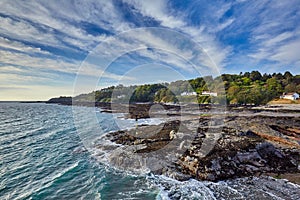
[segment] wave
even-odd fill
[[[61,177],[67,173],[71,171],[76,168],[79,164],[79,162],[77,162],[75,163],[69,167],[68,167],[55,175],[51,178],[51,181],[55,181],[57,179]]]
[[[157,199],[208,199],[264,199],[300,199],[300,186],[296,184],[291,183],[286,180],[282,179],[275,179],[271,177],[262,176],[260,177],[254,177],[238,178],[236,179],[216,182],[202,181],[198,181],[194,179],[189,179],[191,180],[181,182],[161,175],[157,176],[152,175],[147,178],[150,181],[156,184],[160,189]]]
[[[79,164],[79,162],[77,162],[68,167],[64,169],[60,172],[50,177],[45,178],[47,179],[42,180],[43,184],[44,184],[43,186],[39,188],[34,191],[30,192],[31,193],[26,196],[31,196],[35,194],[37,194],[42,191],[52,186],[53,183],[60,178],[65,175],[65,174],[70,172],[74,170]]]

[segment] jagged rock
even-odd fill
[[[257,151],[262,158],[267,158],[276,156],[278,158],[282,158],[284,157],[281,152],[276,149],[271,143],[265,142],[264,143],[258,144],[256,147]]]
[[[281,123],[280,128],[285,121],[280,118],[272,118],[252,117],[248,118],[240,117],[236,117],[226,123],[223,128],[217,127],[208,127],[209,123],[209,119],[199,119],[199,127],[193,138],[188,129],[178,130],[182,122],[178,121],[172,121],[165,124],[160,132],[144,139],[137,137],[151,131],[151,126],[142,127],[138,130],[142,133],[138,135],[130,134],[130,131],[121,131],[109,134],[108,138],[112,141],[117,143],[134,147],[141,145],[143,148],[135,152],[136,154],[152,152],[164,147],[170,142],[176,139],[180,139],[175,149],[180,150],[184,150],[183,154],[168,152],[171,156],[161,157],[157,157],[157,160],[161,160],[165,163],[163,170],[159,168],[160,164],[153,168],[153,173],[157,173],[178,179],[184,179],[189,177],[193,177],[202,180],[207,180],[214,181],[232,178],[250,176],[268,172],[275,173],[296,172],[300,172],[300,150],[294,147],[292,148],[278,144],[274,145],[268,140],[254,133],[252,127],[265,133],[270,129],[270,124],[275,123]],[[281,135],[273,129],[271,135]],[[115,157],[117,163],[123,161]],[[258,129],[261,124],[263,129]],[[213,121],[214,125],[219,125]],[[300,128],[300,119],[298,123]],[[187,124],[195,124],[194,122]]]
[[[238,135],[243,136],[254,137],[258,137],[253,131],[249,130],[245,132],[242,132]]]
[[[255,151],[255,152],[238,153],[237,154],[236,156],[240,163],[246,163],[251,164],[258,167],[261,167],[265,165],[266,161],[262,159],[260,155]]]

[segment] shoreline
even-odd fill
[[[160,166],[152,167],[151,172],[158,175],[163,175],[183,181],[193,177],[197,180],[220,181],[229,180],[233,178],[249,177],[273,174],[273,177],[286,177],[296,184],[300,183],[290,178],[284,174],[289,174],[300,175],[300,132],[298,133],[300,126],[300,121],[295,117],[253,116],[248,123],[243,123],[247,117],[239,116],[230,116],[224,119],[225,125],[221,128],[216,124],[210,128],[211,133],[207,133],[207,128],[198,128],[194,138],[188,138],[189,133],[184,133],[185,140],[194,139],[190,142],[192,149],[186,148],[180,157],[168,159],[172,153],[165,155],[165,157],[159,158],[155,154],[161,155],[160,149],[166,150],[165,146],[171,142],[170,133],[173,130],[178,133],[178,127],[181,122],[175,121],[169,118],[164,125],[145,125],[137,127],[140,132],[139,137],[137,137],[134,129],[128,130],[122,130],[106,134],[104,138],[125,148],[117,150],[120,151],[110,155],[109,159],[112,165],[126,170],[132,170],[133,166],[128,168],[127,164],[132,157],[134,164],[141,159],[153,159],[159,161],[163,160]],[[201,148],[201,143],[205,137],[213,137],[216,133],[226,130],[221,136],[215,146],[206,156],[202,157],[195,153]],[[292,142],[288,141],[295,136],[285,135],[278,136],[278,128],[284,124],[292,126],[295,130],[287,130],[286,135],[296,130],[297,140]],[[204,124],[210,123],[211,117],[199,117],[200,123]],[[187,119],[184,123],[188,124],[193,122],[195,127],[198,119]],[[135,168],[148,167],[146,162],[145,165],[136,165]],[[260,127],[262,118],[265,122],[263,128]],[[149,137],[145,135],[153,132],[157,133]],[[190,130],[185,127],[180,130],[182,132]],[[285,123],[286,119],[293,120],[289,124]],[[249,123],[258,125],[250,128]],[[225,141],[229,143],[224,146],[220,145]],[[232,128],[238,126],[240,122],[240,128]],[[228,156],[231,158],[222,159]],[[225,165],[231,162],[228,167]],[[120,159],[120,155],[125,156]],[[285,159],[285,163],[280,161]],[[235,164],[239,166],[234,168]],[[230,145],[232,148],[227,149]],[[273,127],[269,127],[270,123]],[[96,148],[104,148],[99,146]],[[239,170],[242,166],[243,170]],[[238,123],[231,123],[237,121]],[[153,163],[149,162],[148,165]]]
[[[132,103],[128,104],[120,103],[94,102],[75,102],[69,101],[63,102],[57,101],[51,102],[47,101],[43,103],[50,104],[55,104],[72,106],[95,107],[101,108],[103,110],[100,112],[113,113],[129,113],[128,119],[129,118],[135,119],[137,115],[139,119],[140,118],[150,118],[149,113],[150,109],[154,106],[161,106],[161,108],[168,112],[167,115],[170,116],[178,116],[180,112],[184,111],[188,114],[192,114],[194,110],[204,112],[218,111],[225,112],[231,112],[235,113],[248,112],[259,113],[264,111],[274,113],[300,113],[300,104],[280,104],[254,105],[220,104],[206,104],[188,103],[180,105],[178,104],[156,103]],[[40,103],[42,102],[22,102],[20,103]],[[200,114],[199,112],[194,113],[196,114]]]
[[[186,113],[181,113],[180,107],[176,105],[152,104],[131,104],[130,106],[117,104],[114,111],[112,108],[112,104],[106,103],[100,103],[95,105],[103,109],[101,112],[106,112],[111,113],[115,112],[120,113],[127,113],[123,111],[129,110],[129,114],[123,117],[126,119],[134,119],[137,114],[139,118],[150,118],[149,113],[149,109],[154,105],[159,105],[166,109],[167,113],[160,113],[154,111],[155,115],[150,117],[164,117],[167,123],[174,123],[174,121],[184,118],[185,121],[189,122],[195,120],[196,116],[199,116],[199,113],[192,113],[193,108],[199,108],[197,104],[187,105]],[[224,115],[224,124],[237,118],[244,118],[244,122],[249,118],[257,118],[263,120],[267,118],[274,122],[277,119],[284,118],[284,121],[288,121],[294,118],[299,113],[300,115],[300,109],[292,110],[295,105],[284,107],[287,105],[271,105],[255,107],[256,106],[238,106],[230,106]],[[167,172],[155,172],[155,174],[164,174],[168,176],[173,176],[173,178],[178,179],[196,178],[198,180],[202,180],[217,181],[228,180],[228,177],[224,179],[216,177],[214,173],[218,171],[213,172],[214,176],[206,172],[205,178],[197,174],[198,168],[195,170],[193,164],[194,160],[190,159],[195,157],[185,154],[179,163]],[[172,127],[171,129],[165,129],[163,134],[164,138],[160,141],[149,141],[151,140],[137,141],[146,137],[138,138],[128,138],[112,141],[118,144],[132,146],[136,146],[140,145],[141,149],[136,152],[139,153],[147,153],[157,150],[169,142],[170,142],[169,133],[176,128]],[[250,137],[257,137],[256,139],[263,141],[267,141],[268,144],[271,144],[270,148],[274,148],[280,151],[288,149],[286,146],[290,146],[298,148],[300,143],[298,139],[298,144],[294,144],[288,141],[282,140],[282,138],[271,135],[268,133],[259,134],[259,128],[256,128],[256,133]],[[300,181],[293,180],[290,169],[285,171],[271,170],[264,171],[256,170],[257,166],[254,165],[255,169],[251,164],[249,169],[243,169],[249,172],[245,176],[244,172],[238,172],[242,174],[232,178],[249,177],[249,175],[271,175],[274,177],[286,177],[294,183],[300,184]],[[214,118],[214,114],[209,114],[210,108],[220,108],[220,106],[206,104],[199,106],[203,109],[199,109],[200,113],[199,119],[204,120],[210,120]],[[143,125],[138,126],[141,132],[147,129],[154,129],[154,133],[160,125]],[[120,135],[127,134],[131,131],[136,131],[134,129],[117,131]],[[292,174],[298,176],[300,175],[299,159],[297,162],[298,170],[293,171]],[[159,144],[158,145],[143,149],[145,143],[149,144],[150,142]],[[93,102],[86,104],[78,104],[81,106],[93,106]],[[248,129],[252,128],[249,126],[243,129],[245,129],[243,133],[247,135]],[[206,162],[206,169],[211,163],[212,159],[207,161]],[[243,150],[249,153],[248,151],[255,151],[255,148]],[[273,113],[284,115],[282,116],[272,116]],[[273,129],[277,128],[279,132],[284,130],[274,126]],[[107,135],[115,134],[116,132],[107,133]],[[178,165],[185,170],[177,169]],[[248,145],[253,145],[251,140]],[[297,125],[298,130],[300,129],[300,125]],[[269,115],[264,115],[266,111]],[[238,153],[241,153],[237,150],[234,150]],[[198,158],[197,162],[202,159]],[[277,144],[278,141],[282,143]],[[233,172],[228,171],[229,174]],[[130,135],[135,135],[131,133]],[[155,139],[155,137],[150,139]]]

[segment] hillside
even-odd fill
[[[252,104],[259,105],[266,104],[270,101],[279,97],[284,92],[296,92],[300,93],[300,75],[293,75],[289,72],[268,74],[262,74],[257,71],[253,71],[238,74],[224,74],[214,78],[209,76],[188,80],[181,80],[169,83],[151,84],[128,86],[119,85],[106,88],[86,94],[84,94],[74,97],[74,101],[117,102],[150,102],[169,103],[186,102],[209,103],[221,103],[225,101],[229,104]],[[217,92],[217,96],[202,95],[203,91]],[[196,95],[182,95],[185,94],[191,94],[196,91]]]

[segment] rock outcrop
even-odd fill
[[[105,138],[116,143],[131,147],[135,147],[131,156],[138,155],[148,163],[149,170],[152,164],[160,162],[164,163],[159,170],[154,170],[153,173],[162,174],[181,180],[187,179],[191,177],[201,180],[206,180],[215,181],[241,177],[257,176],[269,173],[279,174],[300,172],[300,149],[299,140],[300,120],[296,118],[272,117],[265,117],[261,116],[251,117],[244,117],[232,116],[221,120],[217,117],[213,118],[207,117],[203,117],[197,120],[178,121],[178,120],[168,122],[160,126],[159,131],[154,131],[157,126],[146,126],[138,128],[138,134],[136,130],[124,131],[120,131],[108,134]],[[164,156],[155,153],[160,151],[165,152]],[[197,132],[190,132],[192,127]],[[149,162],[152,158],[154,162]]]

